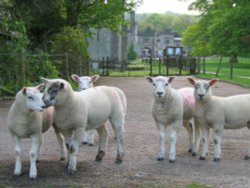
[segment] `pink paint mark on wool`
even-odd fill
[[[181,88],[183,89],[179,89],[179,90],[181,94],[183,99],[183,103],[184,107],[189,106],[190,106],[194,107],[195,105],[195,100],[193,94],[193,89],[191,88]]]

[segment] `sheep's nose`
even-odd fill
[[[163,92],[157,92],[158,97],[159,96],[163,95]]]
[[[47,108],[46,107],[45,105],[40,107],[43,109]]]
[[[205,96],[203,94],[199,94],[199,98],[201,99]]]

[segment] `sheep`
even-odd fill
[[[169,162],[174,164],[176,156],[176,148],[177,134],[183,123],[189,134],[190,140],[190,148],[195,156],[196,152],[196,146],[199,139],[195,139],[197,143],[193,144],[193,128],[190,127],[191,123],[190,122],[194,115],[194,105],[193,88],[184,88],[177,90],[171,87],[171,83],[175,77],[169,77],[169,78],[161,76],[154,77],[147,76],[146,79],[151,83],[153,83],[154,89],[154,97],[152,109],[152,115],[157,126],[160,131],[160,151],[159,156],[156,160],[163,161],[166,153],[165,145],[166,141],[166,128],[170,126],[170,145]]]
[[[22,138],[31,138],[30,161],[29,179],[36,179],[37,175],[37,171],[36,162],[38,158],[40,148],[42,141],[42,133],[46,131],[53,125],[58,140],[61,148],[61,160],[65,160],[65,154],[64,139],[62,135],[57,128],[55,124],[53,124],[53,115],[54,111],[53,106],[45,110],[45,104],[42,99],[42,95],[41,91],[44,86],[43,84],[35,87],[25,87],[19,91],[16,95],[14,102],[11,106],[8,113],[7,122],[9,129],[15,143],[16,162],[15,163],[14,176],[19,176],[22,174],[21,153],[22,152],[21,141]]]
[[[81,76],[81,77],[75,74],[72,74],[71,76],[72,80],[78,84],[78,91],[80,91],[85,90],[89,88],[94,87],[93,83],[99,79],[99,75],[94,75],[90,77],[86,76]],[[93,146],[94,144],[95,134],[95,130],[88,130],[90,131],[85,131],[83,135],[83,144],[89,144],[89,146]]]
[[[77,156],[80,142],[81,142],[82,135],[85,130],[96,129],[99,135],[99,145],[98,152],[95,161],[101,161],[105,153],[107,142],[107,131],[104,125],[105,122],[109,119],[115,132],[117,145],[117,152],[116,163],[122,163],[124,152],[124,128],[126,109],[126,98],[124,93],[120,89],[112,87],[102,86],[87,89],[87,90],[80,92],[73,91],[71,86],[65,79],[50,79],[42,78],[45,84],[45,88],[43,96],[43,99],[47,107],[52,106],[55,108],[54,119],[59,129],[65,137],[66,147],[68,151],[68,157],[67,170],[68,174],[73,174],[76,170]]]
[[[236,95],[228,97],[220,97],[212,95],[211,87],[219,80],[215,79],[211,79],[210,81],[199,80],[195,80],[192,78],[188,78],[189,83],[193,85],[195,89],[194,91],[194,95],[196,102],[196,115],[198,123],[202,126],[202,146],[199,160],[205,160],[208,152],[208,143],[210,128],[213,130],[214,144],[214,162],[219,162],[221,158],[221,145],[223,129],[237,129],[247,127],[250,129],[250,94],[246,94]],[[250,148],[248,148],[248,152],[245,156],[246,161],[250,159]]]

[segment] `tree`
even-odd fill
[[[135,52],[134,45],[132,42],[129,47],[127,57],[128,61],[132,61],[136,59],[137,57],[137,53]]]
[[[198,32],[193,33],[193,35],[199,33],[199,38],[202,38],[202,36],[207,36],[208,41],[211,51],[215,54],[228,56],[232,56],[245,55],[249,54],[250,47],[249,43],[246,39],[250,34],[250,22],[249,24],[250,16],[249,14],[250,8],[248,1],[244,0],[223,0],[219,1],[213,0],[197,0],[191,4],[190,8],[198,10],[201,12],[201,19],[199,23],[206,27],[204,28],[200,27]]]
[[[107,28],[114,31],[119,31],[121,25],[125,24],[123,17],[124,13],[131,10],[135,5],[134,1],[129,2],[122,0],[107,0],[109,1],[101,0],[43,0],[23,1],[17,0],[10,0],[11,4],[11,13],[13,20],[22,20],[25,24],[27,31],[28,37],[32,42],[32,48],[39,47],[45,50],[50,42],[52,36],[57,33],[65,27],[68,26],[75,28],[81,28],[86,30],[86,28]]]

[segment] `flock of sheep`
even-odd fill
[[[14,176],[20,176],[22,172],[21,154],[22,150],[21,141],[22,138],[31,138],[29,179],[37,179],[37,168],[36,163],[39,157],[39,150],[42,143],[42,133],[49,129],[50,125],[54,128],[61,150],[61,160],[65,160],[67,156],[67,170],[68,174],[72,174],[76,171],[77,163],[77,155],[81,143],[85,143],[94,144],[94,131],[97,130],[99,137],[99,145],[97,154],[95,160],[100,162],[105,154],[108,137],[105,122],[109,120],[113,129],[117,146],[117,150],[116,163],[122,163],[124,154],[124,128],[127,105],[127,100],[123,91],[116,87],[104,86],[100,86],[94,87],[92,83],[99,79],[98,74],[91,77],[80,77],[77,75],[71,75],[72,80],[79,84],[78,91],[74,91],[68,81],[61,79],[50,79],[42,78],[43,83],[34,87],[23,87],[16,95],[15,100],[9,111],[7,121],[9,129],[15,143],[16,162],[15,163]],[[170,86],[175,77],[165,77],[161,76],[153,77],[149,76],[145,78],[153,85],[154,90],[153,94],[152,115],[156,125],[160,132],[160,151],[157,159],[161,161],[165,159],[166,151],[166,130],[169,129],[170,141],[169,162],[174,163],[176,158],[176,145],[178,132],[183,125],[186,129],[189,136],[189,147],[188,151],[194,156],[196,155],[201,141],[200,160],[205,160],[208,150],[208,141],[210,130],[213,129],[214,141],[214,162],[220,161],[221,155],[221,142],[223,129],[236,129],[244,127],[250,128],[250,94],[239,95],[228,97],[217,97],[212,95],[211,88],[217,81],[215,78],[209,81],[189,79],[186,80],[194,87],[187,87],[176,90]],[[245,157],[246,160],[250,159],[250,147]]]

